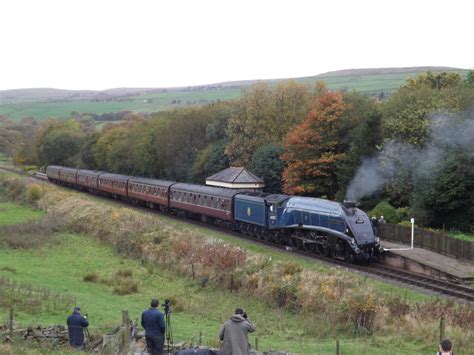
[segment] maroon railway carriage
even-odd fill
[[[159,205],[168,206],[169,200],[168,192],[171,185],[175,184],[175,182],[169,181],[145,178],[130,178],[128,182],[128,198],[134,198],[139,200],[157,204]]]
[[[78,185],[89,190],[97,190],[98,188],[98,176],[104,172],[99,171],[87,170],[79,170],[77,174],[77,185]]]
[[[117,195],[127,197],[127,181],[133,177],[123,175],[108,173],[103,173],[98,176],[98,182],[97,187],[99,191],[103,191],[111,193]]]
[[[241,191],[238,191],[215,187],[197,185],[180,183],[177,183],[170,186],[170,207],[225,220],[230,220],[233,218],[232,213],[232,198]]]
[[[65,167],[61,167],[59,173],[60,178],[59,179],[62,183],[68,185],[72,186],[77,184],[77,175],[78,169]]]
[[[63,167],[59,166],[57,166],[51,165],[53,166],[48,166],[46,169],[46,174],[49,180],[55,181],[59,181],[60,179],[60,169]]]

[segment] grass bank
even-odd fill
[[[108,248],[109,253],[89,260],[87,264],[97,266],[86,270],[75,264],[71,271],[82,270],[73,277],[81,286],[86,275],[96,281],[84,285],[111,294],[109,302],[118,306],[113,308],[119,319],[123,300],[133,300],[125,306],[137,315],[156,290],[165,290],[159,297],[169,297],[176,306],[176,321],[183,314],[182,332],[184,340],[195,332],[201,330],[211,345],[220,324],[237,305],[245,307],[256,322],[261,349],[286,349],[294,352],[327,353],[335,350],[335,341],[339,338],[352,354],[365,353],[377,354],[396,353],[431,353],[437,342],[437,327],[440,316],[446,317],[447,334],[454,339],[459,352],[470,347],[473,337],[474,312],[472,308],[423,296],[391,286],[387,286],[343,270],[326,266],[277,251],[270,251],[252,243],[237,241],[226,236],[218,236],[206,229],[191,227],[127,208],[117,208],[82,195],[54,187],[44,186],[31,203],[61,217],[56,234],[58,240],[54,247],[38,248],[33,252],[49,253],[56,248],[67,246],[67,250],[77,250],[79,256],[92,255],[97,248]],[[131,271],[138,292],[122,295],[114,291],[115,285],[111,281],[122,268]],[[48,263],[67,251],[60,249],[53,255],[45,254],[39,259]],[[44,270],[60,268],[63,263],[71,263],[75,259],[71,255]],[[33,185],[24,185],[25,197],[18,196],[19,200],[27,200]],[[17,184],[2,180],[0,185],[7,191]],[[99,304],[93,313],[100,312],[105,305],[96,300],[102,296],[95,296],[92,301]],[[54,292],[72,296],[72,289],[62,290],[54,288]],[[83,240],[95,244],[89,253],[85,245],[79,243]],[[55,280],[68,270],[63,266],[61,272],[47,278]],[[11,254],[20,257],[20,253],[30,253],[34,251],[17,249]],[[97,315],[99,327],[107,327],[108,323]],[[107,262],[115,258],[119,262],[107,269]],[[24,258],[33,260],[35,255],[27,254]],[[201,324],[209,326],[208,330],[199,328]],[[150,284],[154,285],[150,292],[145,288]],[[4,271],[16,277],[21,274]],[[79,244],[68,245],[70,239]],[[67,285],[68,281],[63,279],[60,285]],[[173,285],[168,289],[167,280]],[[39,265],[29,268],[38,269]]]
[[[28,221],[29,220],[35,219],[45,215],[44,212],[37,209],[27,208],[23,206],[9,202],[0,202],[0,226],[12,225]]]

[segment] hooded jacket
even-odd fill
[[[249,355],[248,332],[254,332],[256,329],[255,325],[240,314],[235,314],[228,320],[222,326],[219,333],[219,337],[223,342],[221,355]]]
[[[77,347],[81,347],[84,343],[84,339],[83,328],[88,327],[89,324],[86,318],[79,313],[78,311],[74,311],[72,315],[68,317],[67,321],[69,338],[69,342],[71,346]]]

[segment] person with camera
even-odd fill
[[[250,355],[250,347],[248,341],[248,333],[256,330],[255,326],[248,318],[246,312],[239,308],[237,308],[234,315],[222,325],[219,333],[219,337],[222,342],[221,355]]]
[[[158,310],[159,302],[157,299],[152,299],[149,309],[143,312],[141,318],[141,324],[145,331],[145,336],[147,347],[147,351],[152,355],[162,355],[164,350],[164,345],[165,323],[163,313]]]
[[[86,316],[81,315],[80,307],[76,306],[73,311],[73,312],[67,319],[69,342],[74,349],[81,350],[84,348],[84,329],[88,327],[89,323]]]

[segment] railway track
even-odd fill
[[[257,243],[266,245],[283,251],[292,253],[321,261],[327,264],[340,267],[389,280],[394,280],[401,283],[437,293],[443,295],[470,302],[474,302],[474,289],[469,287],[401,270],[387,267],[378,263],[373,263],[369,266],[363,265],[349,264],[340,260],[330,258],[268,241],[257,239],[247,235],[202,222],[178,216],[175,216],[145,207],[131,204],[120,200],[115,200],[119,203],[142,211],[151,212],[177,219],[184,222],[197,225]],[[33,177],[44,181],[48,181],[46,174],[40,173],[35,173]],[[19,174],[26,175],[23,171],[8,168],[0,167],[0,169]],[[97,197],[106,199],[102,196]]]

